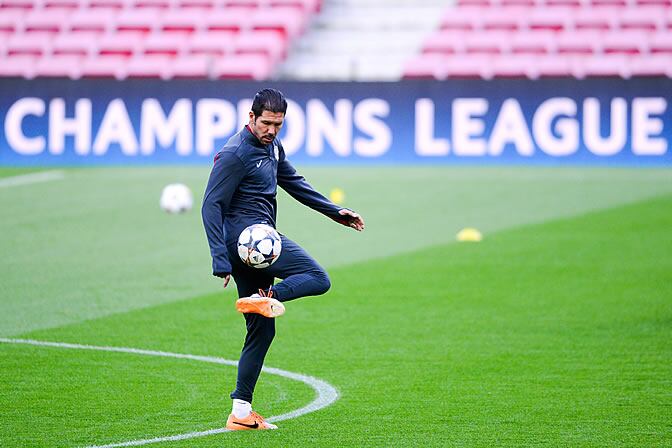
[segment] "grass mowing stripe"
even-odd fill
[[[667,196],[579,217],[492,234],[479,244],[438,245],[427,250],[331,270],[333,290],[326,296],[287,303],[287,314],[277,321],[278,333],[266,363],[322,377],[339,388],[342,399],[323,411],[282,423],[281,430],[270,434],[235,434],[166,444],[171,447],[218,447],[224,444],[269,447],[298,446],[539,446],[669,446],[672,442],[672,304],[671,257],[672,197]],[[33,338],[148,347],[235,357],[242,343],[243,323],[228,297],[220,293],[30,334]],[[222,402],[220,420],[228,413],[226,393],[233,387],[233,377],[228,377],[216,391],[206,387],[208,379],[194,373],[177,372],[187,384],[193,381]],[[263,375],[255,405],[261,411],[272,402],[272,378]],[[108,413],[108,418],[90,422],[91,429],[111,420],[118,431],[131,416]],[[62,425],[71,423],[71,400],[52,408]],[[6,425],[0,440],[14,442],[19,420],[3,418]],[[18,397],[5,401],[33,412],[44,405]],[[22,378],[19,364],[2,362],[8,379]],[[182,406],[186,415],[201,416],[203,400]],[[165,410],[168,398],[153,393],[148,403]],[[165,415],[165,429],[184,419],[184,413]],[[44,364],[34,373],[47,381],[50,372]],[[102,385],[99,400],[119,391]],[[162,387],[150,381],[144,385],[147,392]],[[130,390],[120,397],[131,401],[137,391]],[[301,390],[286,390],[290,397]]]
[[[8,336],[192,297],[220,290],[220,283],[209,274],[210,259],[197,207],[208,173],[208,167],[138,168],[67,169],[67,179],[61,182],[2,190],[0,194],[4,215],[0,223],[0,254],[0,282],[3,286],[3,298],[0,302],[0,335]],[[611,206],[671,191],[672,170],[569,169],[504,167],[500,168],[413,167],[339,168],[306,167],[301,170],[318,189],[327,193],[333,186],[345,189],[345,205],[362,212],[367,221],[367,231],[360,235],[331,222],[280,193],[279,228],[328,268],[450,242],[460,228],[473,225],[486,233]],[[167,216],[158,209],[158,196],[164,185],[177,180],[191,186],[197,200],[195,211],[187,215]]]

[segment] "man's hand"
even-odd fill
[[[363,218],[357,213],[351,210],[347,209],[341,209],[338,213],[346,218],[341,221],[342,224],[350,227],[358,231],[364,230],[365,224]]]
[[[232,275],[228,274],[223,278],[223,288],[226,288],[229,283],[231,276]]]

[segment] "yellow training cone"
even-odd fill
[[[463,242],[478,242],[482,240],[482,234],[477,229],[473,228],[465,228],[458,232],[456,237],[458,241]]]
[[[345,194],[343,190],[339,188],[333,188],[330,193],[329,197],[332,202],[336,204],[341,205],[344,203],[345,198]]]

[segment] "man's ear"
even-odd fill
[[[255,116],[253,111],[250,111],[249,114],[250,123],[251,125],[254,124],[255,120]]]

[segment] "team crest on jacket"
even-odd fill
[[[274,148],[274,154],[276,161],[279,160],[279,149],[277,145],[277,144],[274,143],[273,150]]]

